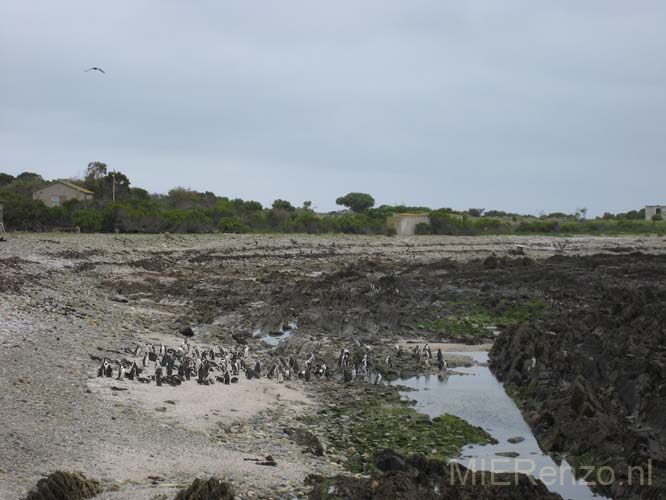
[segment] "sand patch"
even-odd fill
[[[205,431],[217,425],[221,420],[226,423],[249,418],[279,403],[286,404],[290,412],[301,413],[306,408],[314,404],[304,393],[297,383],[280,384],[267,378],[247,380],[243,377],[235,384],[226,385],[219,383],[208,385],[200,385],[193,379],[178,386],[163,385],[159,387],[152,383],[143,383],[127,380],[119,381],[114,378],[91,378],[88,383],[89,388],[105,399],[137,408],[159,417],[162,422],[181,426],[194,431]],[[112,390],[112,387],[127,389],[123,391]]]

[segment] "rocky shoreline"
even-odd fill
[[[338,380],[276,384],[268,380],[244,381],[227,394],[221,385],[197,397],[195,389],[142,387],[123,381],[125,390],[113,390],[113,383],[97,379],[97,358],[116,358],[134,343],[181,343],[184,331],[196,344],[246,346],[263,362],[290,355],[302,359],[312,352],[334,367],[341,347],[357,350],[371,345],[374,370],[389,379],[416,373],[437,373],[437,367],[411,355],[409,341],[472,344],[495,342],[496,369],[518,388],[520,383],[511,372],[530,349],[528,339],[546,334],[578,300],[577,311],[585,311],[585,301],[576,287],[601,270],[616,282],[650,282],[661,276],[662,258],[631,255],[636,250],[655,255],[666,251],[662,238],[574,238],[556,245],[547,238],[427,238],[318,237],[145,235],[10,235],[0,246],[0,394],[4,420],[0,438],[6,444],[0,452],[0,498],[21,498],[44,476],[59,470],[79,471],[99,481],[104,499],[144,499],[173,498],[197,477],[217,477],[229,483],[238,498],[303,498],[316,489],[306,476],[353,478],[365,484],[379,479],[375,458],[382,449],[393,446],[402,455],[424,454],[442,460],[455,455],[462,444],[487,438],[457,421],[442,421],[443,436],[427,438],[435,447],[401,446],[397,434],[428,436],[432,426],[396,399],[397,390],[360,383],[347,386]],[[636,404],[642,425],[653,426],[660,420],[645,404],[660,395],[658,371],[643,376],[641,365],[632,371],[648,390]],[[291,323],[298,325],[293,335],[275,349],[253,334],[258,330],[274,332]],[[661,316],[653,309],[637,306],[647,322],[636,325],[642,332]],[[388,366],[385,360],[401,342],[407,355]],[[523,350],[504,348],[525,329]],[[576,257],[607,251],[602,264],[593,264],[595,257]],[[644,346],[629,352],[638,356],[646,346],[658,353],[660,344]],[[539,359],[539,373],[549,369],[550,358]],[[615,339],[633,338],[631,332],[618,329]],[[256,465],[270,455],[277,466]],[[418,467],[406,475],[419,478]],[[566,334],[562,328],[561,341],[569,345]],[[664,433],[656,432],[658,446]]]

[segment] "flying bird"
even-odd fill
[[[105,71],[102,69],[98,67],[92,67],[84,71],[87,72],[95,70],[93,71],[98,71],[102,73],[103,74],[105,74]]]

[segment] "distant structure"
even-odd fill
[[[60,206],[67,201],[72,199],[81,200],[91,200],[94,196],[93,192],[72,183],[65,181],[56,181],[46,187],[33,193],[33,199],[40,200],[49,207],[55,207]]]
[[[397,236],[407,236],[414,235],[416,230],[417,225],[422,223],[427,224],[431,222],[428,214],[420,213],[400,213],[392,216],[387,219],[387,226],[395,228]]]
[[[654,216],[658,216],[666,219],[666,205],[649,205],[645,207],[645,219],[649,221],[653,219]]]

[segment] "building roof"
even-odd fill
[[[61,184],[68,187],[76,190],[81,192],[85,194],[94,195],[94,192],[93,192],[82,187],[67,181],[58,180],[60,181],[55,181],[50,184],[46,187],[49,187],[55,184]],[[43,188],[35,192],[39,192],[47,188]]]

